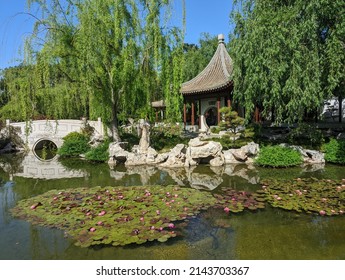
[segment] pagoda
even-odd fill
[[[225,47],[224,38],[224,34],[219,34],[218,39],[219,43],[216,52],[211,60],[204,70],[199,73],[196,77],[186,82],[181,85],[180,93],[183,95],[184,105],[183,114],[185,129],[192,131],[197,131],[204,132],[208,131],[211,126],[215,126],[221,121],[220,108],[226,106],[232,106],[233,81],[230,79],[233,71],[233,62]]]

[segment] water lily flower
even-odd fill
[[[175,228],[175,225],[172,223],[171,223],[167,226],[172,229],[173,228]]]
[[[107,212],[103,210],[97,215],[100,216],[104,216],[106,213]]]
[[[151,226],[150,229],[153,230],[156,228],[153,226]]]
[[[52,198],[54,199],[52,200],[57,200],[59,198],[56,196]]]
[[[327,214],[326,213],[324,210],[320,210],[319,213],[322,217],[323,216]]]
[[[144,217],[140,217],[140,221],[144,221]]]
[[[163,227],[161,227],[160,226],[159,231],[163,231]]]
[[[231,210],[227,207],[226,206],[223,210],[227,213],[231,212],[229,211]]]
[[[119,195],[118,197],[119,199],[123,199],[125,197],[123,195]]]
[[[98,225],[100,226],[104,224],[103,223],[102,221],[98,221],[97,224]]]
[[[342,214],[345,212],[343,210],[339,210],[339,213]]]
[[[97,231],[96,230],[96,228],[92,227],[88,230],[91,232]]]
[[[160,210],[156,210],[156,214],[159,215],[160,215]]]
[[[178,194],[175,194],[174,197],[177,198],[178,196]]]

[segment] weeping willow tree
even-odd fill
[[[39,114],[56,118],[79,118],[83,116],[93,119],[100,117],[110,126],[114,140],[119,140],[118,121],[124,121],[129,117],[149,117],[152,99],[158,95],[169,99],[172,106],[178,106],[174,93],[178,91],[181,79],[181,71],[176,70],[181,62],[180,58],[184,33],[175,28],[170,28],[167,22],[172,9],[170,0],[27,0],[29,8],[38,10],[33,16],[37,19],[33,33],[27,42],[25,66],[31,69],[29,74],[25,75],[28,85],[13,93],[10,98],[18,97],[22,103],[12,103],[19,111],[25,111],[24,119],[35,117]],[[167,65],[167,60],[174,63],[172,70]],[[174,108],[175,112],[180,112],[180,108]]]
[[[345,81],[344,49],[345,35],[345,2],[341,0],[312,0],[308,1],[298,0],[286,0],[282,1],[266,0],[245,0],[234,2],[235,8],[232,14],[232,18],[236,26],[232,35],[231,46],[231,54],[235,62],[234,73],[234,94],[236,99],[243,104],[246,110],[246,118],[251,119],[256,106],[261,107],[263,116],[270,119],[273,112],[276,123],[300,121],[306,113],[316,111],[322,104],[324,99],[330,96]]]

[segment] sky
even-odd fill
[[[19,64],[23,56],[23,42],[33,29],[34,20],[31,16],[27,15],[26,0],[0,0],[0,69],[2,69]],[[225,34],[226,39],[231,29],[229,14],[230,15],[232,4],[232,0],[186,0],[186,27],[185,42],[197,44],[202,32],[206,32],[212,35],[217,35],[221,33]],[[173,19],[180,22],[182,17],[181,12],[181,0],[174,0],[176,10],[173,14]]]

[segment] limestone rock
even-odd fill
[[[109,144],[109,149],[108,147],[109,153],[109,162],[125,162],[127,158],[129,152],[125,150],[125,147],[129,144],[126,142],[114,142]]]
[[[211,160],[210,161],[210,165],[216,167],[218,167],[224,165],[225,161],[224,157],[225,156],[222,155],[218,156],[214,158]]]
[[[170,152],[166,161],[165,162],[160,164],[160,166],[165,167],[183,167],[185,166],[186,154],[184,153],[185,147],[185,145],[183,144],[177,144]]]

